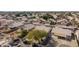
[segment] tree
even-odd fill
[[[53,19],[53,16],[52,16],[48,14],[42,16],[40,17],[46,20],[51,19],[49,18]]]
[[[20,13],[18,13],[14,16],[19,17],[20,15]]]
[[[27,36],[27,37],[32,44],[34,40],[35,41],[39,43],[40,41],[41,43],[41,39],[47,35],[47,32],[43,30],[37,30],[33,29],[35,30],[30,31]],[[35,43],[35,42],[34,41],[34,43]]]

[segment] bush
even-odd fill
[[[21,36],[20,34],[19,38],[22,38],[26,36],[28,32],[26,31],[28,30],[22,30],[21,32]]]

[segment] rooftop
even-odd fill
[[[42,30],[44,30],[48,32],[51,28],[52,27],[47,27],[43,25],[39,26],[36,26],[35,29]]]
[[[52,29],[52,33],[53,33],[60,36],[66,37],[67,36],[71,36],[72,31],[71,30],[60,28],[56,27]]]

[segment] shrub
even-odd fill
[[[28,32],[26,31],[28,30],[22,30],[21,32],[21,36],[20,34],[19,38],[22,38],[26,36]]]

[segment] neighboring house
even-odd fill
[[[26,18],[28,17],[23,16],[22,15],[22,20],[25,21],[29,20]]]
[[[0,24],[2,25],[6,25],[10,23],[15,22],[13,20],[1,19],[0,20]]]
[[[51,17],[52,15],[55,20],[57,17],[57,15],[52,13],[50,13]]]
[[[79,22],[79,17],[75,17],[75,20],[78,24]]]
[[[49,21],[51,21],[55,23],[56,23],[56,20],[52,19],[49,19]]]
[[[68,26],[60,25],[55,26],[57,27],[65,29],[73,30],[77,27],[72,26]]]
[[[36,21],[33,21],[32,24],[36,25],[40,25],[40,22]]]
[[[60,28],[56,27],[52,29],[52,33],[57,36],[60,37],[66,38],[67,39],[71,39],[72,37],[72,31],[71,30]]]
[[[76,30],[75,34],[75,38],[78,44],[79,47],[79,30]]]
[[[34,26],[36,25],[31,24],[27,24],[23,26],[23,30],[24,29],[28,31],[36,27]]]
[[[79,30],[76,30],[75,35],[76,35],[76,39],[79,40]]]
[[[50,24],[48,23],[43,24],[46,26],[50,26]]]
[[[0,19],[4,18],[2,17],[4,16],[0,15]]]
[[[20,16],[22,17],[17,17],[18,20],[27,21],[27,18],[24,16]]]
[[[35,24],[45,24],[46,21],[45,20],[41,18],[36,18],[38,19],[32,19],[32,23]]]
[[[67,25],[68,23],[67,19],[60,19],[62,20],[57,20],[57,24]]]
[[[36,26],[35,29],[39,30],[43,30],[47,32],[51,29],[51,27],[47,27],[43,25],[39,25],[41,26]]]
[[[23,22],[15,22],[11,24],[10,23],[9,28],[15,28],[19,27],[23,25]]]
[[[1,31],[0,33],[0,40],[2,40],[4,36],[4,35]]]
[[[3,26],[8,24],[14,22],[13,20],[1,19],[0,20],[0,25]]]
[[[66,16],[66,17],[69,21],[70,22],[75,18],[71,16]]]
[[[64,19],[61,19],[56,21],[58,22],[56,23],[60,23],[68,20]]]

